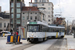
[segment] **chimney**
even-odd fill
[[[1,5],[0,7],[0,13],[1,11]]]
[[[32,0],[31,0],[31,4],[32,2]]]

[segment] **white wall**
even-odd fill
[[[10,21],[9,19],[0,19],[0,23],[2,23],[2,28],[0,28],[0,29],[5,30],[6,30],[7,26]],[[4,27],[4,23],[6,23],[6,27]]]
[[[39,10],[41,11],[45,11],[44,14],[45,12],[46,18],[45,20],[49,23],[52,24],[53,20],[52,22],[53,16],[53,3],[49,2],[46,2],[46,3],[30,3],[30,6],[33,6],[33,4],[37,4],[37,7],[40,8],[46,8],[43,10]],[[43,4],[45,5],[43,6],[42,4]],[[51,10],[48,9],[49,7],[50,9]],[[47,16],[50,15],[50,17]],[[51,22],[48,21],[49,19],[50,21]]]

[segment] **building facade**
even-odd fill
[[[53,3],[51,2],[48,1],[50,0],[34,0],[34,2],[32,2],[32,0],[31,1],[29,4],[31,6],[38,7],[38,8],[41,12],[45,14],[45,19],[48,24],[52,24],[53,22]]]
[[[0,8],[0,31],[8,31],[9,30],[9,26],[10,18],[9,20],[10,15],[9,17],[10,13],[2,12],[1,11],[1,6]]]
[[[28,20],[30,22],[41,21],[45,21],[45,18],[43,17],[45,17],[43,13],[39,11],[37,7],[23,7],[22,10],[22,26],[26,27],[27,25]]]
[[[6,31],[7,29],[7,27],[9,27],[9,25],[10,19],[8,17],[8,19],[0,17],[0,31]],[[9,30],[9,28],[8,29]]]
[[[0,13],[1,11],[1,5],[0,7]]]
[[[22,11],[22,7],[25,6],[24,1],[25,0],[17,0],[16,3],[16,21],[17,29],[20,25],[21,27],[22,19],[21,21]],[[10,25],[13,30],[13,25],[14,21],[13,23],[14,15],[14,0],[10,0]]]

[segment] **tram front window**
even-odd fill
[[[28,26],[28,32],[39,32],[39,26]]]

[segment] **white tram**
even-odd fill
[[[53,38],[51,37],[56,38],[63,38],[65,34],[65,27],[61,26],[51,26],[42,22],[38,21],[36,22],[28,22],[27,25],[27,40],[30,42],[34,42],[47,40],[49,38]]]

